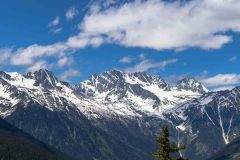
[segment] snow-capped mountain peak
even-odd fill
[[[3,71],[0,71],[0,77],[7,79],[10,79],[12,77],[10,75]]]
[[[56,78],[52,72],[46,69],[41,69],[39,70],[38,70],[32,73],[33,72],[30,72],[23,76],[27,77],[25,78],[30,78],[35,79],[35,85],[41,85],[47,88],[51,89],[56,87],[56,83],[58,83],[58,79]]]
[[[167,89],[169,89],[169,85],[159,76],[150,76],[143,72],[130,73],[128,74],[118,70],[114,70],[110,71],[104,72],[101,74],[97,75],[93,75],[87,80],[75,86],[77,88],[81,91],[91,94],[94,92],[98,92],[100,93],[113,90],[115,88],[124,88],[128,85],[139,85],[143,86],[156,85],[160,88]]]
[[[9,95],[5,100],[15,99],[14,103],[15,103],[22,98],[15,96],[16,92],[26,95],[30,99],[48,107],[49,109],[54,110],[64,109],[69,104],[73,104],[78,107],[81,111],[86,110],[79,106],[87,106],[88,110],[100,110],[104,109],[111,110],[111,114],[116,112],[128,115],[134,115],[136,111],[147,112],[160,115],[165,111],[192,99],[201,96],[203,92],[198,92],[199,90],[185,88],[179,88],[170,86],[161,76],[154,76],[139,72],[133,73],[125,73],[121,71],[115,70],[104,72],[98,75],[97,74],[93,75],[87,80],[80,83],[78,85],[72,86],[59,81],[52,72],[44,69],[39,70],[34,72],[30,72],[26,74],[21,74],[14,72],[1,72],[0,76],[5,84],[3,86],[9,85],[10,87],[15,88],[15,91],[5,88],[0,96]],[[199,83],[194,81],[194,83],[189,80],[187,84],[191,87],[195,87],[199,89]],[[184,86],[183,83],[179,83],[179,86]],[[90,103],[93,105],[85,105]],[[9,104],[13,106],[13,103]]]
[[[125,73],[121,71],[115,70],[111,70],[113,71],[108,71],[101,74],[92,76],[87,80],[79,84],[74,86],[73,89],[78,93],[84,94],[86,96],[96,100],[100,103],[110,103],[112,104],[121,102],[128,106],[131,101],[131,104],[137,106],[145,111],[152,112],[157,112],[161,113],[165,110],[169,109],[177,105],[194,98],[201,96],[204,92],[197,88],[201,84],[195,81],[191,83],[189,82],[193,81],[189,79],[188,88],[178,88],[174,86],[170,86],[162,77],[154,75],[155,76],[149,75],[143,72],[129,73]],[[189,88],[194,87],[196,88]]]
[[[178,81],[176,86],[178,90],[183,90],[197,92],[202,94],[208,92],[208,88],[207,90],[206,87],[205,87],[199,82],[193,78],[187,77],[188,78],[183,78],[183,79]]]
[[[75,92],[71,88],[67,86],[63,83],[57,80],[53,73],[49,71],[44,69],[39,70],[34,72],[30,72],[26,74],[22,74],[15,72],[6,72],[8,73],[2,72],[0,74],[0,99],[1,103],[8,102],[8,106],[13,106],[22,102],[27,104],[28,102],[32,101],[44,106],[50,110],[59,110],[64,109],[74,103],[80,101],[73,92]],[[14,111],[14,107],[12,107],[12,111]],[[6,115],[4,111],[1,113]]]

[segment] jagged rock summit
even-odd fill
[[[75,91],[93,99],[107,103],[112,103],[110,104],[121,102],[127,105],[131,103],[138,106],[144,110],[150,112],[161,112],[165,110],[170,109],[176,105],[180,104],[193,98],[199,97],[199,96],[208,91],[201,83],[193,79],[185,79],[181,80],[177,86],[172,86],[167,83],[162,77],[158,76],[152,76],[145,73],[138,72],[134,73],[126,73],[116,70],[111,70],[98,75],[92,75],[89,79],[74,86],[73,88]]]
[[[201,94],[208,92],[209,92],[207,88],[202,85],[202,84],[193,78],[187,77],[188,78],[183,78],[183,79],[178,81],[176,86],[178,90],[189,90],[194,92],[203,93]]]
[[[104,110],[109,110],[113,112],[117,111],[127,115],[134,115],[137,110],[143,112],[148,112],[160,114],[164,111],[172,108],[177,105],[179,105],[193,98],[199,97],[208,90],[200,83],[193,79],[187,78],[178,82],[177,86],[170,86],[161,76],[153,76],[139,72],[127,74],[117,70],[108,71],[98,75],[93,75],[87,80],[76,85],[72,86],[66,83],[60,81],[55,77],[53,73],[45,69],[41,69],[34,72],[30,72],[26,74],[20,74],[15,72],[9,73],[1,72],[0,77],[1,84],[0,94],[2,103],[7,104],[8,102],[8,106],[13,106],[19,102],[21,102],[24,96],[25,102],[26,103],[31,100],[46,106],[52,110],[67,110],[72,104],[82,111],[86,111],[84,109],[78,106],[87,106],[87,111],[91,110],[95,112],[104,112]],[[7,115],[14,111],[14,106],[9,110],[2,110],[2,115],[6,114]],[[97,103],[99,107],[93,107],[88,103]],[[120,105],[126,107],[119,107]]]

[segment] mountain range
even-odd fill
[[[87,80],[74,85],[60,81],[55,77],[53,73],[45,69],[40,70],[24,74],[0,71],[0,117],[17,127],[32,135],[34,137],[60,150],[76,159],[80,159],[93,160],[98,159],[103,160],[107,159],[122,160],[141,160],[152,159],[151,152],[157,149],[155,141],[155,137],[160,131],[163,126],[168,125],[170,130],[172,142],[178,145],[186,145],[186,151],[178,153],[187,157],[192,160],[203,160],[215,153],[240,135],[239,127],[240,91],[240,87],[236,87],[231,90],[211,92],[199,82],[193,78],[187,77],[179,81],[173,86],[169,84],[161,77],[139,72],[135,73],[126,73],[116,70],[109,71],[93,75]]]

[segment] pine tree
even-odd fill
[[[184,147],[176,147],[170,144],[170,140],[169,139],[170,135],[168,129],[168,127],[167,126],[162,128],[162,132],[160,134],[156,139],[156,141],[159,145],[160,146],[160,150],[153,152],[152,155],[160,160],[188,160],[182,157],[176,158],[171,157],[171,154],[177,152],[181,151],[179,150],[183,150],[186,148]]]

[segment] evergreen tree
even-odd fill
[[[152,155],[160,160],[188,160],[182,157],[176,158],[171,157],[171,153],[172,154],[176,152],[180,152],[178,151],[183,150],[186,148],[184,147],[176,147],[170,144],[170,140],[169,139],[170,135],[168,129],[168,127],[167,126],[162,128],[162,132],[160,134],[156,139],[156,141],[159,145],[160,146],[160,150],[158,150],[152,153]]]

